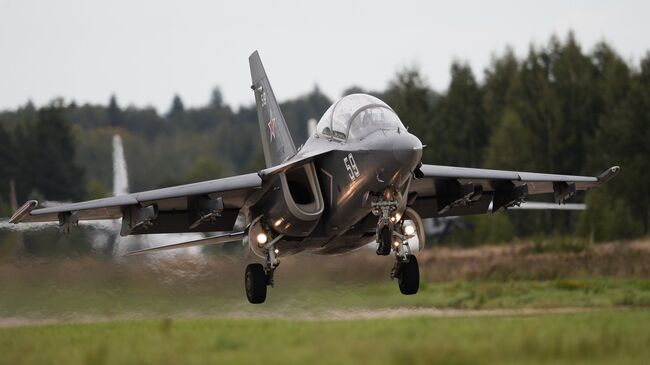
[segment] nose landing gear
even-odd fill
[[[402,218],[398,209],[401,201],[401,196],[388,188],[385,193],[372,202],[372,210],[373,214],[379,217],[377,228],[377,255],[388,256],[392,250],[395,252],[396,261],[391,272],[391,279],[397,279],[401,293],[405,295],[412,295],[417,293],[419,288],[419,267],[417,259],[411,252],[408,242],[409,238],[414,237],[415,229],[413,226],[407,226]]]
[[[393,279],[397,278],[401,293],[405,295],[412,295],[417,293],[419,288],[419,268],[417,259],[411,252],[407,239],[414,236],[395,232],[396,239],[394,248],[396,260],[391,273],[391,278]]]
[[[379,217],[376,234],[378,246],[376,251],[377,255],[386,256],[390,254],[393,241],[393,232],[395,224],[400,219],[399,214],[397,211],[399,204],[398,200],[395,195],[390,189],[380,197],[372,202],[372,210],[373,214]]]
[[[412,295],[417,293],[419,288],[419,268],[417,258],[413,255],[409,255],[405,261],[401,261],[397,259],[391,273],[391,278],[397,278],[400,292],[405,295]]]

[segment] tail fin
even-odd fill
[[[116,196],[128,194],[128,176],[122,141],[120,135],[116,134],[113,137],[113,195]]]
[[[257,51],[255,51],[249,58],[252,81],[252,88],[255,94],[256,101],[263,148],[267,167],[275,166],[284,162],[296,153],[296,149],[282,113],[277,102]]]

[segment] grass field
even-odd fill
[[[459,281],[447,283],[422,283],[418,295],[404,296],[399,293],[396,283],[390,281],[349,285],[334,285],[330,283],[304,282],[283,285],[269,290],[267,303],[258,306],[247,304],[242,288],[224,288],[220,290],[208,287],[160,287],[153,285],[149,287],[131,286],[124,284],[84,286],[70,284],[53,288],[49,286],[12,287],[6,283],[0,286],[4,295],[0,295],[0,317],[43,318],[58,318],[73,319],[80,316],[89,316],[93,318],[145,318],[165,316],[193,317],[197,316],[238,317],[250,315],[257,317],[285,317],[290,314],[305,317],[316,317],[328,310],[352,310],[396,308],[483,309],[518,308],[583,308],[650,307],[650,280],[627,278],[584,278],[540,281]]]
[[[334,321],[254,320],[158,320],[7,328],[0,330],[0,362],[7,364],[124,364],[129,363],[174,364],[184,363],[199,364],[285,364],[289,363],[334,364],[364,363],[371,364],[525,364],[549,363],[556,364],[647,364],[650,354],[650,311],[620,310],[599,312],[518,316],[442,318],[420,317],[389,319]]]
[[[378,257],[371,252],[357,252],[350,255],[332,257],[298,256],[285,259],[276,274],[276,288],[269,289],[268,302],[261,306],[251,306],[246,301],[243,289],[243,260],[220,258],[175,258],[163,260],[126,260],[117,262],[93,259],[89,257],[17,260],[0,264],[0,317],[53,318],[86,316],[110,318],[145,318],[165,316],[183,317],[194,316],[227,317],[234,313],[238,316],[251,314],[265,317],[297,313],[312,316],[329,309],[431,308],[478,309],[513,308],[552,308],[575,307],[585,308],[650,307],[650,241],[639,248],[602,247],[581,253],[533,254],[521,248],[495,246],[468,250],[437,250],[420,256],[422,276],[419,294],[412,296],[401,296],[396,283],[387,277],[393,262],[390,258]]]
[[[29,258],[0,262],[0,364],[104,364],[145,363],[149,364],[206,363],[340,363],[485,364],[585,363],[646,364],[650,354],[650,241],[605,245],[574,252],[540,252],[527,246],[499,246],[465,250],[439,249],[420,255],[422,279],[418,295],[401,296],[395,282],[388,279],[391,261],[364,251],[337,257],[300,256],[284,259],[276,278],[277,286],[269,291],[267,303],[255,306],[247,303],[242,288],[243,259],[209,257],[122,261],[100,260],[87,257]]]

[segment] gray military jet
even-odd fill
[[[65,205],[38,209],[38,201],[27,201],[11,218],[11,223],[57,221],[64,232],[81,220],[122,219],[121,235],[196,232],[221,232],[218,236],[136,251],[131,254],[236,241],[241,241],[266,263],[250,263],[245,270],[245,290],[250,303],[263,303],[281,257],[305,251],[320,254],[337,254],[353,250],[374,241],[378,242],[376,253],[383,256],[394,252],[395,264],[390,277],[398,279],[400,291],[405,295],[416,294],[419,286],[419,265],[408,244],[409,238],[418,236],[420,246],[424,244],[423,218],[480,214],[499,211],[520,205],[529,195],[553,193],[557,204],[563,204],[578,191],[597,187],[616,175],[620,167],[612,167],[597,177],[574,176],[469,168],[421,164],[423,144],[402,123],[390,106],[373,96],[362,94],[347,95],[336,102],[323,114],[315,131],[300,148],[296,148],[257,52],[249,57],[253,91],[256,101],[266,168],[255,173]]]

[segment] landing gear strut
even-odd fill
[[[393,191],[389,189],[380,196],[376,198],[372,203],[372,211],[374,215],[379,217],[376,234],[378,246],[376,251],[377,255],[385,256],[390,254],[393,241],[393,231],[395,224],[399,219],[396,212],[398,207],[398,199]]]
[[[419,288],[419,268],[417,259],[411,252],[408,242],[409,238],[414,237],[415,229],[411,226],[410,232],[405,225],[403,220],[398,210],[402,197],[399,193],[389,188],[383,194],[376,196],[372,203],[372,210],[373,214],[379,217],[376,234],[378,246],[376,251],[377,255],[388,256],[393,249],[395,253],[396,260],[393,268],[391,272],[391,279],[398,279],[399,287],[402,294],[407,295],[412,295],[417,293]]]
[[[376,252],[378,256],[379,255],[386,256],[390,254],[391,250],[392,232],[388,225],[384,225],[380,230],[378,236],[378,241],[377,239],[378,244]]]

